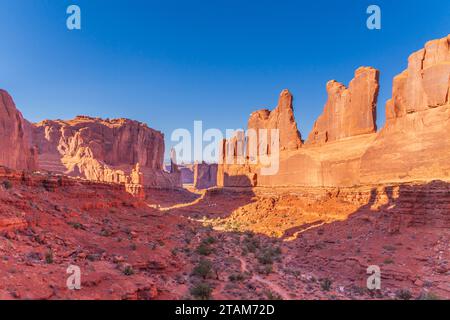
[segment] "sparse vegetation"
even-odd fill
[[[435,294],[431,292],[422,292],[418,299],[419,300],[441,300],[441,298]]]
[[[332,285],[332,281],[328,278],[326,278],[321,280],[320,284],[322,291],[323,291],[327,292],[331,290]]]
[[[394,262],[394,260],[390,258],[386,258],[388,259],[385,259],[383,263],[386,264],[393,264]]]
[[[197,247],[196,252],[201,255],[208,256],[215,250],[208,245],[209,244],[202,243]]]
[[[228,276],[230,277],[228,279],[232,282],[240,282],[244,280],[245,280],[245,278],[244,274],[240,273],[234,273]]]
[[[134,273],[134,271],[131,265],[128,265],[124,268],[123,273],[124,275],[129,276],[133,275]]]
[[[196,267],[194,268],[192,273],[193,275],[202,277],[204,279],[211,275],[212,271],[212,265],[210,261],[205,259],[201,259]]]
[[[47,264],[52,264],[54,262],[53,253],[50,249],[46,254],[45,256],[45,260]]]
[[[270,300],[274,301],[275,300],[282,300],[282,297],[276,293],[273,292],[268,290],[268,291],[265,292],[267,299]]]
[[[207,300],[211,297],[212,289],[208,283],[200,283],[191,288],[190,292],[192,296],[198,299],[203,300]]]
[[[396,292],[396,295],[397,299],[404,300],[409,300],[413,297],[412,296],[411,292],[407,289],[401,289]]]
[[[12,182],[9,180],[4,180],[2,183],[3,187],[7,190],[11,189],[13,186]]]

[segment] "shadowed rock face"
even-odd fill
[[[26,170],[32,170],[36,168],[35,152],[31,145],[31,126],[27,121],[23,119],[22,115],[17,109],[11,96],[5,90],[0,90],[0,165],[17,169]]]
[[[193,168],[194,174],[194,187],[197,189],[206,189],[217,186],[217,170],[218,166],[217,164],[199,163],[195,163]]]
[[[312,131],[309,136],[307,143],[311,144],[324,143],[358,135],[376,132],[376,107],[379,88],[379,71],[370,67],[362,67],[356,70],[355,75],[348,88],[342,84],[333,80],[327,83],[328,100],[322,115],[317,120]]]
[[[106,120],[82,116],[69,121],[53,121],[47,120],[35,125],[33,136],[33,141],[39,150],[38,165],[40,169],[67,174],[73,176],[79,176],[89,180],[106,182],[140,184],[146,186],[158,186],[162,187],[179,186],[178,179],[163,172],[164,138],[162,133],[158,132],[139,122],[125,119]]]

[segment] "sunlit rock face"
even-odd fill
[[[361,183],[372,182],[423,180],[427,181],[435,179],[448,180],[450,175],[450,103],[449,99],[450,83],[450,35],[444,38],[428,42],[424,48],[412,54],[408,61],[408,68],[394,79],[392,98],[386,104],[386,125],[378,134],[377,138],[370,146],[361,161]]]
[[[85,178],[89,180],[117,183],[124,183],[141,184],[145,186],[168,187],[180,186],[179,175],[169,175],[163,171],[164,141],[163,134],[140,122],[124,119],[106,120],[84,116],[80,116],[68,121],[55,120],[57,121],[47,120],[36,124],[33,133],[33,141],[38,151],[38,165],[39,169]]]
[[[328,100],[322,114],[315,123],[313,129],[308,138],[308,144],[319,144],[338,140],[354,136],[376,132],[376,107],[379,90],[379,71],[370,67],[362,67],[356,70],[354,79],[350,83],[348,89],[342,84],[333,80],[327,83],[327,88]]]
[[[22,114],[18,111],[12,98],[6,91],[0,89],[0,165],[16,169],[25,170],[34,170],[36,167],[36,162],[35,151],[31,144],[31,125],[23,118]]]
[[[280,130],[280,146],[279,169],[275,175],[262,175],[260,166],[249,164],[248,159],[242,164],[224,164],[219,166],[218,173],[219,185],[230,186],[317,186],[338,187],[384,183],[415,181],[450,180],[450,35],[444,38],[428,42],[425,47],[409,56],[408,69],[394,79],[392,99],[387,102],[386,111],[386,124],[378,133],[376,125],[376,107],[379,88],[379,71],[370,67],[362,67],[355,71],[355,76],[348,88],[334,80],[327,83],[328,100],[323,112],[316,122],[313,129],[304,145],[298,142],[298,136],[292,135],[293,124],[279,126]],[[275,111],[262,110],[251,115],[248,128],[262,128]],[[233,152],[232,156],[238,154],[240,137],[235,137],[222,145],[223,154]]]

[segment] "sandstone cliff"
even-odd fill
[[[358,135],[376,132],[376,107],[379,88],[379,71],[370,67],[362,67],[356,70],[354,79],[350,82],[349,89],[342,84],[333,80],[327,83],[328,100],[322,115],[317,120],[307,142],[311,144],[318,143],[324,143]]]
[[[171,187],[180,186],[179,174],[170,174],[163,172],[164,140],[162,133],[158,132],[139,122],[125,119],[106,120],[82,116],[69,121],[58,120],[54,121],[47,120],[35,125],[33,133],[33,141],[38,150],[38,167],[43,170],[62,173],[72,176],[80,177],[95,181],[131,184],[155,187]]]
[[[386,109],[386,125],[379,133],[375,141],[371,144],[361,160],[361,169],[362,183],[373,182],[393,182],[417,180],[426,181],[437,179],[448,180],[450,176],[450,104],[449,96],[450,86],[450,35],[444,38],[428,42],[424,48],[412,54],[408,61],[408,68],[394,79],[392,99],[387,102]]]
[[[376,107],[378,91],[378,71],[369,67],[358,68],[348,89],[333,80],[327,84],[328,100],[323,113],[316,122],[306,144],[297,149],[284,147],[291,145],[298,146],[298,140],[294,137],[292,142],[280,139],[280,150],[279,169],[276,174],[267,176],[261,174],[260,167],[252,165],[247,161],[242,164],[220,164],[218,171],[218,185],[234,187],[251,186],[311,186],[340,187],[381,183],[391,183],[417,181],[450,180],[450,35],[445,38],[428,42],[423,49],[411,55],[409,59],[408,69],[394,79],[392,99],[387,102],[386,125],[376,133]],[[260,127],[257,120],[267,118],[268,111],[260,111],[252,115],[249,125]],[[235,150],[236,138],[223,143],[223,151],[228,152],[227,146],[231,145],[231,151]],[[290,117],[289,114],[280,117]]]
[[[27,170],[34,170],[36,167],[35,151],[31,144],[31,126],[23,117],[21,113],[17,110],[12,98],[5,90],[0,90],[0,165],[16,169]]]
[[[206,189],[217,186],[217,170],[218,166],[217,164],[199,163],[195,163],[193,168],[194,174],[194,187],[197,189]]]
[[[302,141],[294,116],[293,101],[293,95],[287,90],[283,90],[280,95],[277,107],[272,111],[265,109],[252,113],[248,122],[248,129],[255,129],[258,133],[258,129],[280,129],[280,146],[281,150],[295,150],[302,146]]]

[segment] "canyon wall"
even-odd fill
[[[239,187],[260,186],[265,187],[288,186],[341,187],[382,183],[415,181],[450,180],[450,105],[449,101],[450,79],[450,35],[445,38],[428,42],[423,49],[410,56],[407,70],[394,79],[392,99],[387,102],[386,125],[378,132],[376,126],[376,106],[379,87],[379,71],[369,67],[362,67],[355,71],[355,76],[348,88],[333,80],[327,84],[328,99],[323,112],[316,122],[305,144],[298,143],[296,135],[290,140],[285,137],[292,137],[293,123],[276,126],[280,131],[279,171],[273,175],[262,175],[261,164],[253,164],[247,153],[236,152],[247,139],[243,136],[237,136],[221,145],[221,163],[218,170],[218,185],[228,187]],[[250,116],[249,128],[265,128],[270,111],[260,111]],[[293,120],[292,104],[284,103],[285,108],[276,108],[283,114],[276,117]],[[228,157],[234,159],[234,163],[230,163]],[[289,92],[283,91],[282,96]]]
[[[15,104],[11,96],[5,90],[0,90],[0,165],[22,170],[34,170],[36,167],[36,153],[31,143],[31,124],[27,122],[16,108]]]
[[[206,189],[217,186],[217,172],[218,166],[217,164],[199,163],[195,163],[193,168],[194,176],[194,180],[193,184],[196,189]]]
[[[146,187],[159,187],[164,188],[181,186],[179,172],[168,173],[163,170],[164,144],[163,134],[140,122],[124,119],[106,120],[84,116],[79,116],[70,121],[54,120],[46,120],[35,125],[33,132],[33,142],[36,146],[38,151],[38,164],[39,169],[83,178],[94,181],[139,185]]]

